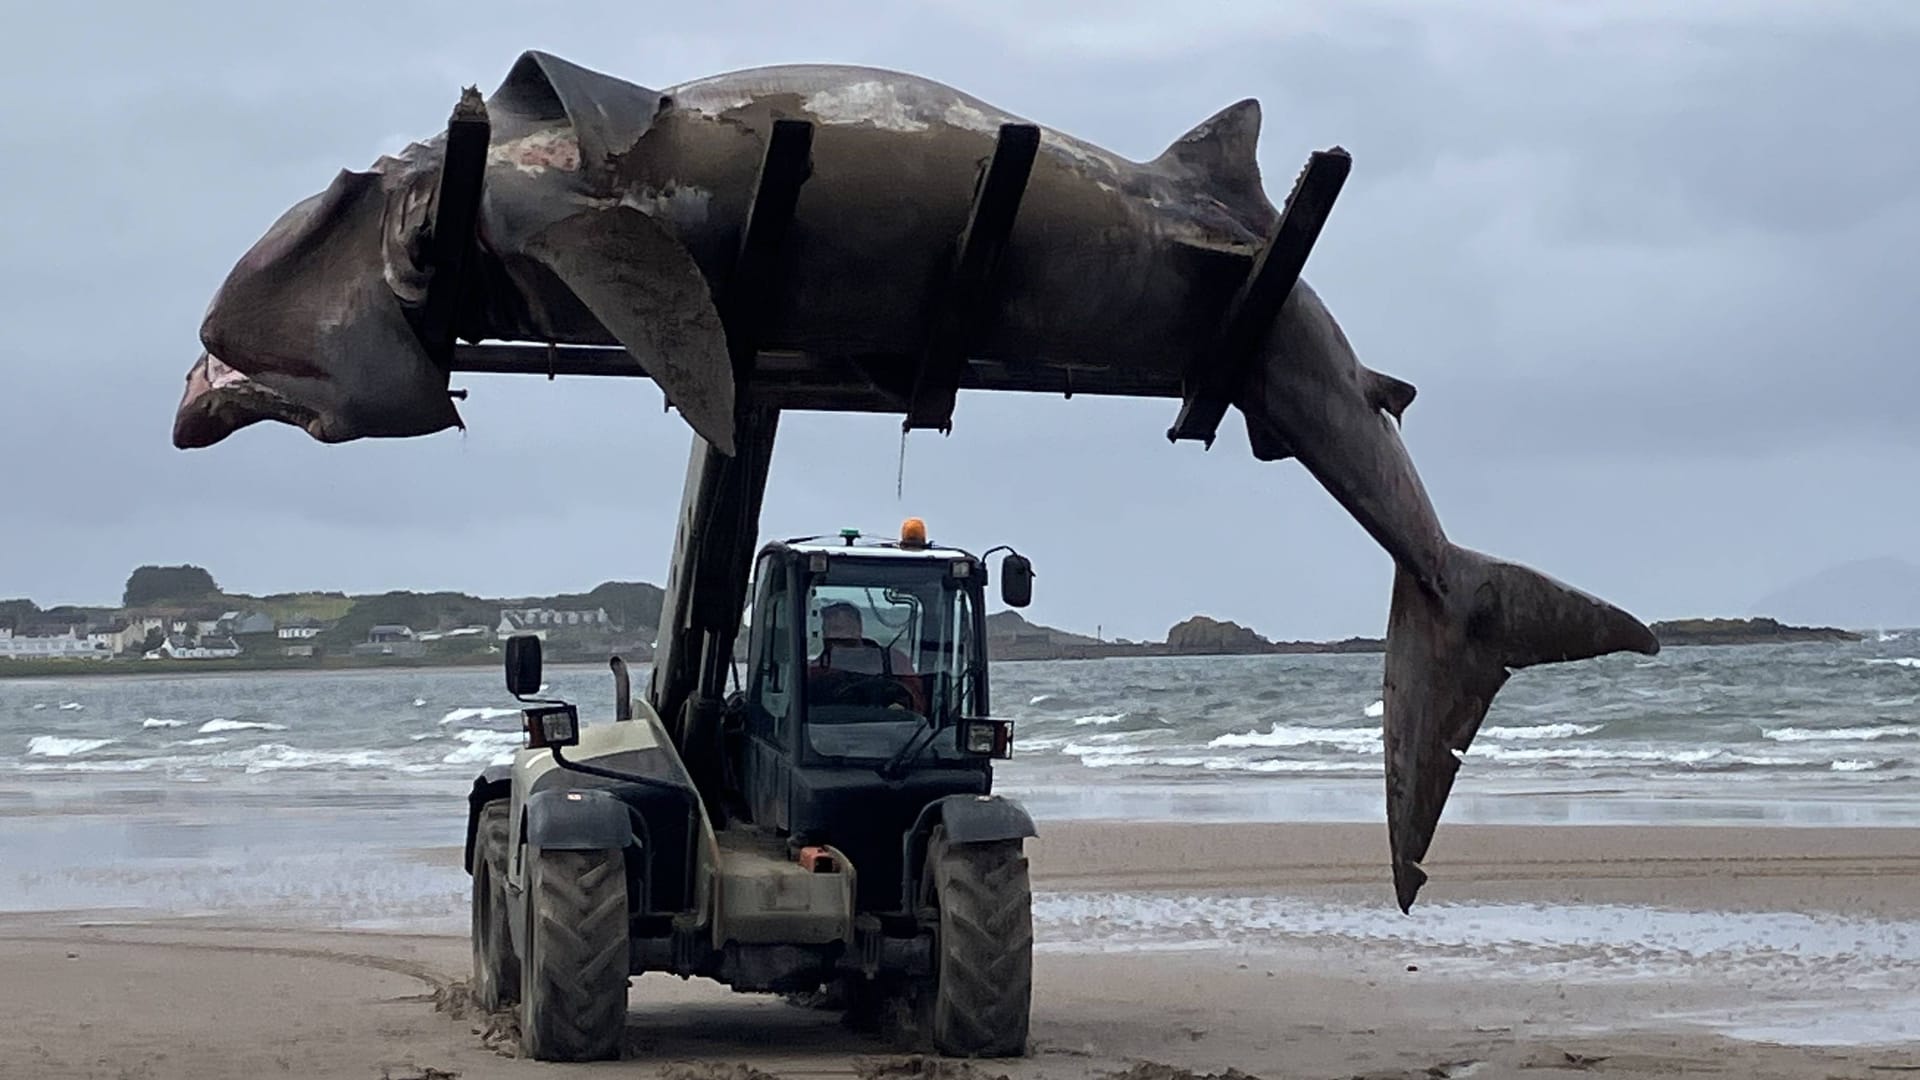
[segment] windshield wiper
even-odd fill
[[[940,726],[934,725],[932,717],[923,717],[920,723],[900,749],[880,767],[879,773],[883,779],[898,779],[907,765],[913,763],[932,743],[932,739],[928,738],[923,742],[918,742],[923,735],[937,734]]]

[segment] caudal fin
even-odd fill
[[[1384,688],[1387,813],[1395,888],[1400,909],[1407,912],[1427,875],[1421,867],[1464,754],[1511,669],[1537,664],[1578,660],[1626,650],[1653,655],[1660,647],[1650,629],[1625,611],[1528,568],[1450,546],[1441,589],[1430,590],[1403,570],[1396,571],[1388,630]]]

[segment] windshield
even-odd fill
[[[930,721],[945,728],[974,707],[973,605],[968,590],[946,585],[951,562],[931,559],[882,564],[836,560],[829,575],[811,585],[806,600],[808,742],[815,753],[835,757],[884,760],[895,754]],[[935,737],[924,754],[941,759],[961,759],[951,737]]]

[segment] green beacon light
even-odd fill
[[[845,546],[851,546],[861,535],[858,529],[852,528],[842,528],[839,534],[844,542]]]

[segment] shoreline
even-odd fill
[[[1920,883],[1920,829],[1861,830],[1443,826],[1426,865],[1434,878],[1409,916],[1393,905],[1381,826],[1042,824],[1030,848],[1036,894],[1032,1050],[1028,1057],[921,1069],[907,1046],[845,1029],[834,1014],[656,973],[632,982],[623,1068],[698,1080],[944,1077],[950,1080],[1104,1080],[1146,1064],[1137,1080],[1202,1080],[1235,1068],[1250,1077],[1431,1077],[1565,1075],[1597,1068],[1612,1077],[1664,1077],[1695,1070],[1807,1080],[1910,1068],[1920,1053],[1920,931],[1910,900]],[[501,1055],[486,1037],[491,1020],[461,1005],[468,965],[466,878],[454,847],[380,847],[356,836],[330,882],[295,873],[293,891],[245,889],[174,914],[86,905],[0,914],[0,1006],[15,1022],[0,1030],[0,1067],[54,1080],[126,1073],[231,1080],[267,1075],[513,1078],[549,1075],[555,1068]],[[394,899],[381,880],[415,897],[414,920],[374,926]]]

